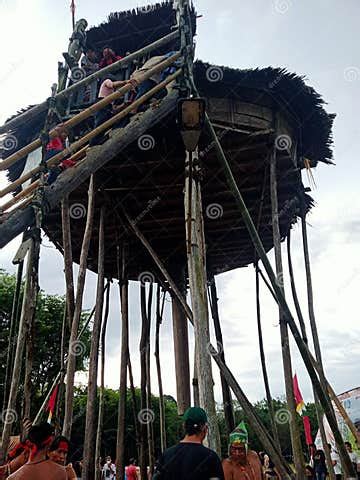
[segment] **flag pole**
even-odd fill
[[[75,9],[76,9],[75,5],[75,1],[73,0],[71,0],[70,11],[71,9],[72,17],[72,27],[74,31],[75,28]]]

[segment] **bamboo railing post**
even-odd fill
[[[95,480],[101,480],[101,475],[102,473],[99,467],[99,460],[101,456],[101,452],[102,434],[104,419],[105,399],[105,371],[106,349],[106,334],[108,318],[109,314],[110,302],[110,280],[107,281],[105,304],[105,309],[104,316],[101,333],[101,344],[100,348],[101,352],[101,374],[99,394],[99,401],[98,418],[96,439],[95,456]]]
[[[24,263],[22,259],[18,265],[16,283],[14,292],[10,322],[8,345],[5,376],[4,382],[3,401],[3,406],[2,410],[5,411],[8,398],[8,391],[12,375],[13,367],[13,362],[14,348],[16,344],[16,340],[15,336],[17,331],[18,318],[20,301],[21,290],[22,276]]]
[[[211,273],[209,281],[209,290],[210,304],[213,320],[218,352],[223,362],[225,362],[225,357],[222,333],[218,307],[218,300],[215,276]],[[225,423],[228,437],[233,432],[235,425],[233,406],[230,389],[228,384],[222,373],[220,373],[221,385],[222,389]]]
[[[305,478],[305,467],[300,438],[300,434],[297,422],[295,401],[293,385],[293,377],[288,328],[284,311],[279,306],[279,316],[282,353],[284,376],[286,396],[289,419],[290,432],[295,468],[299,479]],[[270,186],[272,213],[273,237],[276,271],[279,286],[282,290],[282,294],[285,295],[281,248],[281,243],[278,206],[277,168],[276,147],[274,145],[272,154],[270,158]]]
[[[128,296],[129,284],[127,271],[128,253],[128,245],[123,243],[120,257],[120,247],[118,246],[117,260],[121,310],[121,352],[120,375],[119,392],[118,415],[117,432],[116,455],[116,478],[122,480],[124,475],[125,467],[125,457],[126,409],[127,387],[127,372],[129,348],[129,300]]]
[[[197,155],[187,151],[186,158],[185,191],[184,195],[185,203],[185,217],[188,272],[192,306],[194,326],[194,333],[197,340],[197,354],[196,359],[198,370],[200,405],[207,412],[209,421],[209,431],[208,438],[209,446],[220,455],[221,451],[220,436],[216,414],[211,363],[211,357],[209,353],[210,338],[209,329],[209,320],[206,281],[207,283],[205,253],[205,247],[201,201],[201,191],[198,167],[194,167],[198,160]],[[189,199],[189,192],[192,193]]]
[[[88,254],[92,232],[95,199],[94,178],[92,174],[89,184],[87,216],[86,223],[82,245],[80,258],[74,314],[72,320],[71,330],[69,344],[69,349],[67,365],[66,386],[65,409],[65,413],[63,429],[63,435],[70,439],[71,432],[73,409],[74,379],[76,368],[76,355],[78,348],[77,341],[80,320],[85,282]]]
[[[160,351],[160,327],[162,323],[166,292],[163,292],[163,300],[161,305],[160,293],[161,295],[160,284],[158,283],[156,295],[156,323],[155,346],[155,354],[157,373],[158,380],[159,398],[160,431],[160,437],[161,451],[163,452],[166,448],[166,433],[165,412],[165,408],[163,391],[162,376],[161,372]]]
[[[98,276],[96,298],[96,308],[91,339],[91,343],[89,367],[87,397],[85,437],[84,442],[82,480],[94,480],[95,476],[95,471],[98,466],[97,461],[95,461],[95,450],[96,432],[95,425],[97,425],[97,387],[98,365],[98,359],[100,338],[104,298],[104,273],[105,241],[104,236],[105,224],[105,206],[102,206],[100,212],[99,230],[98,251],[98,261],[97,268]]]
[[[73,318],[75,305],[74,290],[73,267],[72,248],[71,229],[69,197],[67,195],[63,200],[61,204],[62,228],[63,245],[64,267],[66,290],[66,296],[67,316],[69,328],[71,330],[71,322]]]

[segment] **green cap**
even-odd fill
[[[186,410],[186,411],[183,416],[184,423],[185,422],[191,424],[195,426],[200,425],[205,425],[207,422],[207,415],[205,411],[202,408],[198,407],[191,407]]]
[[[247,445],[248,441],[248,434],[246,426],[243,420],[235,429],[230,435],[230,446],[234,443],[243,443]]]

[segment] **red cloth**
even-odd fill
[[[47,144],[46,149],[47,151],[52,150],[56,150],[61,151],[64,149],[64,145],[62,139],[59,137],[55,137]]]
[[[57,384],[54,389],[49,399],[47,410],[53,414],[55,410],[56,404],[57,395],[58,391],[59,385]]]
[[[312,445],[313,443],[313,441],[311,433],[311,427],[310,420],[308,416],[303,416],[304,432],[305,430],[306,444],[308,445]]]
[[[65,159],[65,160],[61,162],[60,167],[64,168],[65,169],[73,167],[76,163],[76,162],[70,159]]]
[[[116,55],[115,57],[111,57],[103,58],[100,60],[99,67],[102,68],[103,68],[110,65],[123,58],[122,56],[118,56]]]
[[[304,406],[304,401],[301,393],[299,388],[297,376],[295,373],[293,380],[293,383],[294,395],[296,403],[296,408],[297,412],[301,415],[301,412]]]
[[[137,480],[137,469],[135,465],[129,465],[126,469],[127,480]]]

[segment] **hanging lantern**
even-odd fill
[[[182,137],[187,151],[193,152],[198,145],[201,133],[204,127],[206,106],[205,99],[201,98],[188,98],[179,100],[178,105],[178,120]]]

